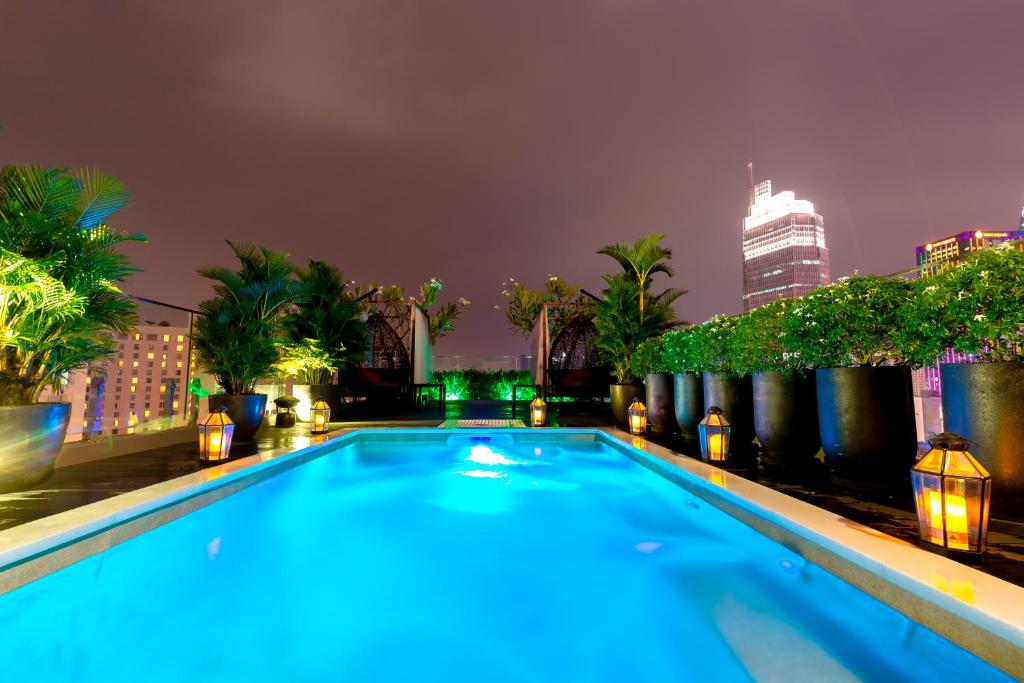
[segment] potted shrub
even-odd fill
[[[780,298],[753,310],[737,319],[732,351],[734,365],[738,373],[752,376],[754,431],[765,455],[765,464],[788,469],[800,469],[806,466],[819,450],[820,442],[818,427],[815,376],[801,355],[787,345],[786,321],[796,303],[794,299]]]
[[[641,398],[643,389],[637,384],[641,377],[640,370],[635,366],[633,356],[638,345],[644,341],[660,335],[677,325],[672,305],[683,294],[684,290],[670,289],[655,295],[651,289],[654,274],[661,273],[671,276],[672,272],[667,260],[671,258],[671,251],[660,244],[665,235],[656,233],[638,239],[632,244],[617,243],[605,246],[597,252],[611,257],[622,267],[622,272],[603,276],[607,286],[602,300],[596,304],[597,313],[594,322],[597,332],[595,342],[602,360],[611,365],[616,383],[609,386],[614,417],[620,423],[626,423],[628,407],[634,398]]]
[[[199,274],[213,280],[215,296],[200,303],[192,334],[192,343],[200,364],[213,375],[224,393],[209,395],[208,404],[211,411],[224,408],[235,425],[234,438],[236,442],[251,440],[262,423],[268,395],[255,393],[255,386],[259,378],[270,375],[279,359],[279,346],[282,340],[282,318],[285,310],[300,298],[301,288],[287,254],[229,241],[229,245],[241,265],[237,272],[217,265],[199,269]]]
[[[907,308],[900,336],[913,348],[921,345],[925,357],[932,361],[950,349],[968,356],[970,362],[944,363],[939,366],[945,429],[973,441],[971,452],[993,476],[992,514],[1018,519],[1024,518],[1024,302],[1024,253],[1012,247],[1020,243],[977,252],[964,262],[936,276],[921,279],[916,284],[916,296]]]
[[[645,403],[649,428],[654,432],[674,432],[676,423],[673,401],[673,375],[668,369],[663,350],[664,337],[660,336],[640,342],[634,354],[634,362],[639,373],[645,377]]]
[[[913,294],[913,285],[905,281],[874,276],[845,278],[829,286],[817,289],[799,300],[785,319],[786,345],[815,368],[819,429],[826,460],[834,477],[861,486],[893,486],[907,479],[916,454],[917,445],[910,365],[917,361],[904,347],[897,346],[895,334],[902,323],[901,308]]]
[[[310,259],[306,268],[297,270],[297,275],[302,287],[302,299],[286,314],[283,325],[285,339],[284,353],[287,366],[283,372],[295,375],[301,382],[308,384],[311,402],[322,397],[329,405],[334,416],[339,415],[342,407],[340,386],[334,382],[335,374],[342,376],[364,356],[367,344],[366,314],[355,297],[347,292],[346,282],[338,269],[324,262]]]
[[[142,236],[123,233],[108,226],[105,221],[127,202],[128,192],[118,180],[100,171],[56,169],[31,166],[7,166],[0,170],[0,443],[0,492],[28,487],[48,477],[65,438],[71,404],[38,402],[44,389],[60,390],[71,372],[113,354],[117,346],[113,335],[128,334],[136,323],[136,304],[117,287],[130,273],[137,271],[116,248],[125,241],[145,241]]]
[[[692,328],[668,331],[663,338],[663,356],[666,369],[673,373],[673,389],[675,418],[683,437],[689,440],[694,440],[698,437],[697,425],[705,416],[704,404],[703,381],[702,374],[698,371],[694,343],[696,339]]]
[[[641,374],[634,361],[635,349],[641,342],[661,334],[676,325],[671,303],[682,294],[676,290],[668,290],[660,294],[647,293],[644,313],[638,306],[639,286],[624,273],[603,276],[607,284],[602,300],[596,304],[597,312],[594,323],[597,332],[595,343],[602,361],[610,365],[616,383],[609,386],[613,413],[616,421],[624,424],[627,420],[627,410],[633,398],[643,398],[643,388],[639,383]]]
[[[737,318],[719,315],[690,330],[695,369],[702,373],[703,386],[704,414],[713,406],[720,408],[731,425],[731,446],[732,456],[738,464],[749,464],[755,454],[752,445],[754,434],[751,378],[733,364],[734,355],[733,348]]]

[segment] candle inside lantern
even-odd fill
[[[723,439],[723,435],[719,433],[708,434],[708,452],[710,461],[720,461],[724,460]]]

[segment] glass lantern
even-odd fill
[[[705,462],[722,463],[726,461],[729,455],[731,427],[722,410],[716,406],[711,406],[708,410],[708,414],[698,423],[698,434],[702,458]]]
[[[531,423],[533,427],[543,427],[546,421],[546,404],[538,394],[530,404],[530,411]]]
[[[920,540],[949,550],[977,554],[985,552],[991,493],[991,477],[987,471],[967,450],[970,442],[956,434],[942,433],[929,438],[931,448],[912,468],[911,477],[919,526]]]
[[[311,430],[311,434],[323,434],[329,432],[330,408],[326,401],[322,398],[318,398],[313,404],[310,410],[310,417],[312,425]]]
[[[639,398],[634,398],[628,409],[628,417],[630,432],[635,435],[641,435],[645,433],[647,428],[647,409]]]
[[[220,462],[228,459],[235,425],[222,407],[207,416],[205,420],[198,424],[199,434],[199,453],[201,462]]]

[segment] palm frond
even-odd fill
[[[73,172],[80,186],[73,212],[73,224],[86,229],[93,228],[105,222],[107,218],[127,204],[129,197],[128,190],[119,179],[98,169],[81,168]]]

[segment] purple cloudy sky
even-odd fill
[[[441,342],[438,353],[516,353],[525,347],[494,309],[508,275],[537,286],[551,272],[595,290],[612,261],[593,252],[604,243],[662,230],[675,253],[676,285],[690,290],[677,308],[691,321],[740,310],[740,227],[746,200],[745,163],[752,159],[757,176],[812,200],[823,214],[835,277],[854,271],[888,273],[912,266],[914,245],[966,228],[1014,226],[1024,199],[1024,5],[1020,0],[776,0],[685,0],[330,2],[4,2],[0,17],[0,161],[99,166],[120,176],[133,191],[133,206],[120,217],[122,226],[147,233],[150,243],[131,252],[146,270],[129,281],[130,292],[191,306],[209,292],[194,268],[229,259],[224,237],[334,261],[351,277],[412,286],[433,275],[445,281],[447,295],[473,301],[456,334]]]

